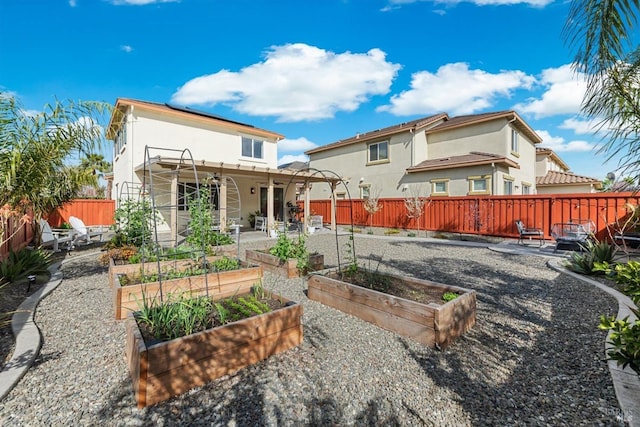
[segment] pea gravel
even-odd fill
[[[502,254],[483,248],[455,246],[423,241],[356,236],[355,248],[360,264],[472,289],[478,292],[477,322],[473,329],[444,351],[429,348],[307,299],[304,279],[284,280],[265,272],[264,286],[304,304],[304,342],[296,348],[142,411],[136,408],[124,356],[124,323],[114,321],[106,269],[99,266],[94,257],[78,259],[62,265],[63,283],[39,305],[35,318],[45,342],[34,366],[0,404],[0,426],[122,426],[225,425],[236,426],[279,425],[385,425],[432,426],[503,425],[617,425],[618,406],[604,356],[605,333],[597,329],[598,316],[618,312],[615,300],[596,288],[550,270],[542,257]],[[337,265],[336,246],[340,247],[342,263],[349,258],[348,237],[317,233],[309,238],[308,247],[324,254],[326,265]],[[243,242],[241,249],[266,247],[272,240]]]

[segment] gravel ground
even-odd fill
[[[304,344],[178,397],[143,410],[137,410],[124,357],[124,323],[114,321],[106,271],[93,257],[72,260],[63,266],[64,279],[61,285],[37,307],[36,319],[45,341],[36,363],[0,406],[0,426],[59,426],[226,425],[237,426],[274,425],[619,425],[615,416],[619,410],[604,356],[605,333],[597,329],[599,315],[617,313],[616,301],[595,288],[550,270],[541,257],[499,254],[485,249],[357,236],[354,245],[361,264],[473,289],[478,292],[477,324],[444,352],[429,348],[307,299],[304,279],[283,280],[266,273],[264,286],[304,304]],[[312,235],[307,246],[325,254],[325,264],[336,266],[336,238],[333,234]],[[339,237],[342,261],[349,256],[343,250],[347,238]],[[265,247],[266,242],[249,242],[242,247]]]

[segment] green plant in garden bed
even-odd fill
[[[455,299],[459,296],[459,294],[455,292],[445,292],[442,297],[443,301],[447,302],[451,301]]]
[[[640,305],[640,262],[634,261],[630,261],[626,263],[621,263],[613,265],[607,262],[596,263],[594,270],[600,272],[604,273],[610,278],[614,280],[616,284],[620,285],[622,292],[629,296],[636,305]]]
[[[120,286],[126,286],[136,284],[155,282],[162,278],[162,280],[169,280],[218,272],[237,270],[241,267],[240,261],[234,258],[223,257],[212,261],[208,261],[203,265],[195,262],[188,266],[180,270],[171,268],[167,268],[159,274],[157,272],[153,273],[126,275],[119,275]]]
[[[287,237],[285,233],[279,233],[278,238],[274,246],[269,249],[269,253],[279,258],[282,262],[286,262],[288,259],[293,258],[297,260],[296,266],[298,270],[304,273],[308,271],[310,266],[309,261],[309,253],[306,248],[306,242],[304,236],[300,235],[297,239],[291,239]]]
[[[206,297],[189,297],[185,294],[173,295],[168,295],[167,300],[164,304],[153,301],[149,303],[145,297],[139,311],[134,314],[146,340],[151,337],[156,340],[165,341],[184,336],[246,318],[270,312],[274,307],[268,303],[277,305],[278,301],[271,301],[271,295],[267,293],[261,297],[251,294],[236,296],[216,301]]]
[[[186,239],[188,243],[196,247],[201,247],[206,248],[210,246],[226,245],[234,242],[229,235],[221,233],[215,230],[216,223],[214,223],[215,213],[215,207],[211,203],[211,195],[212,185],[207,179],[199,185],[199,197],[192,197],[189,201],[189,213],[190,219],[189,224],[190,232]]]
[[[150,222],[153,221],[153,213],[150,201],[146,197],[139,200],[125,199],[120,201],[120,206],[116,210],[114,215],[116,232],[115,236],[107,243],[107,247],[114,247],[128,245],[141,246],[151,240],[151,226]]]

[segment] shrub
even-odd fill
[[[617,321],[614,316],[609,317],[601,316],[599,328],[605,330],[612,330],[608,343],[613,347],[607,351],[608,359],[616,361],[619,366],[627,367],[628,366],[640,376],[640,319],[640,310],[632,310],[637,318],[634,322],[630,322],[628,317]]]
[[[306,244],[304,236],[300,235],[297,240],[289,239],[285,233],[280,233],[277,241],[275,245],[269,249],[269,253],[279,258],[282,262],[286,262],[289,258],[294,258],[298,261],[296,266],[301,272],[305,273],[309,268],[309,254],[306,248]]]
[[[48,274],[47,268],[51,261],[51,254],[39,249],[33,250],[25,248],[17,252],[10,251],[6,259],[0,262],[0,283],[4,280],[11,282],[21,279],[33,274]]]
[[[596,268],[596,263],[610,263],[612,262],[616,252],[616,248],[607,242],[599,242],[595,243],[588,241],[587,243],[581,246],[584,252],[573,252],[566,266],[571,270],[580,274],[588,275],[601,273],[600,269]]]
[[[116,262],[121,261],[131,262],[130,259],[138,255],[138,248],[134,246],[130,245],[125,245],[127,246],[116,247],[112,249],[109,249],[101,254],[98,259],[99,263],[104,266],[108,266],[111,258]]]
[[[636,305],[640,305],[640,262],[636,261],[630,261],[626,263],[615,264],[613,267],[608,262],[596,263],[594,270],[603,272],[613,279],[617,284],[621,286],[623,292],[631,298]]]
[[[150,222],[154,220],[151,204],[148,199],[144,198],[140,200],[125,199],[120,201],[120,207],[115,211],[116,235],[113,240],[114,244],[142,246],[146,242],[151,241],[151,226]],[[119,237],[118,232],[122,234]]]

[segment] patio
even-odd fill
[[[598,316],[617,312],[617,302],[598,289],[551,270],[543,257],[496,253],[480,246],[427,242],[420,239],[395,239],[356,235],[355,247],[360,263],[376,268],[474,289],[479,293],[477,325],[442,353],[306,299],[306,282],[301,279],[283,280],[265,272],[264,286],[304,305],[304,341],[301,346],[164,403],[137,411],[124,358],[124,323],[113,321],[106,269],[100,267],[93,256],[73,258],[62,267],[63,283],[37,308],[36,319],[45,341],[36,363],[2,403],[0,423],[10,425],[145,425],[149,423],[171,425],[276,425],[287,424],[340,425],[480,425],[495,424],[618,425],[619,408],[603,352],[605,333],[597,329]],[[326,264],[336,265],[336,242],[334,233],[320,233],[309,237],[308,248],[324,253]],[[241,240],[241,249],[266,247],[268,240]]]

